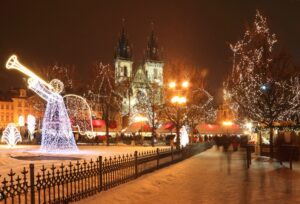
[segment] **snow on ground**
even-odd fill
[[[186,160],[168,167],[143,176],[130,182],[100,193],[92,197],[79,201],[79,203],[86,204],[96,204],[100,203],[119,204],[153,204],[151,203],[174,204],[233,204],[262,203],[267,204],[300,203],[300,166],[298,162],[292,171],[285,167],[280,166],[277,162],[271,162],[264,160],[254,160],[249,170],[245,168],[244,152],[237,152],[226,154],[214,148]]]
[[[145,151],[152,150],[154,147],[133,146],[126,145],[110,146],[97,145],[91,146],[84,145],[78,146],[79,150],[78,152],[69,153],[64,152],[59,154],[49,154],[38,151],[40,146],[36,145],[17,145],[15,148],[11,149],[5,145],[0,145],[0,175],[4,176],[12,169],[16,172],[20,172],[24,167],[29,168],[29,163],[34,163],[36,170],[40,169],[42,165],[49,166],[53,164],[58,165],[62,163],[66,164],[71,161],[76,163],[76,160],[81,160],[85,159],[90,161],[90,159],[96,160],[98,156],[108,157],[115,155],[132,154],[136,151]],[[155,147],[156,148],[170,148],[165,146],[164,146]]]

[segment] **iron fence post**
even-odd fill
[[[99,156],[99,191],[102,191],[103,181],[103,176],[102,161],[102,156]]]
[[[159,159],[160,155],[159,152],[159,148],[157,148],[157,170],[159,167]]]
[[[29,165],[30,169],[30,190],[31,200],[31,204],[35,204],[35,190],[34,175],[35,177],[34,170],[34,164],[32,163]]]
[[[134,152],[135,166],[135,176],[137,179],[138,175],[138,152],[136,151]]]

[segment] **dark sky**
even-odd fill
[[[238,40],[243,35],[245,23],[253,21],[256,9],[260,9],[263,14],[267,16],[271,31],[277,34],[281,45],[291,53],[296,63],[300,64],[300,0],[242,0],[238,1],[230,0],[183,0],[179,1],[171,0],[108,0],[104,1],[82,0],[52,0],[26,1],[0,0],[0,23],[1,27],[0,38],[0,90],[17,85],[21,78],[21,73],[5,70],[4,65],[9,55],[16,52],[25,64],[34,66],[43,66],[57,62],[64,64],[75,65],[79,73],[88,72],[93,61],[101,61],[105,63],[112,63],[114,51],[122,24],[122,18],[126,18],[126,25],[130,40],[133,47],[134,60],[137,65],[142,60],[147,38],[151,30],[151,22],[154,22],[160,46],[163,47],[165,61],[175,59],[182,59],[201,68],[207,68],[209,72],[208,79],[208,84],[211,89],[215,89],[221,86],[223,79],[230,69],[230,57],[231,53],[228,45]]]

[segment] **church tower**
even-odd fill
[[[144,68],[149,84],[156,87],[156,89],[158,96],[158,100],[161,104],[163,101],[163,68],[164,64],[162,60],[161,54],[161,50],[160,50],[158,45],[157,38],[154,33],[153,24],[152,25],[152,30],[149,38],[147,44],[144,60]]]
[[[121,33],[115,51],[114,63],[115,65],[115,82],[118,83],[124,82],[130,80],[131,76],[132,78],[133,73],[132,64],[133,66],[132,56],[131,45],[130,47],[129,42],[127,34],[125,30],[124,24],[124,20]]]
[[[156,83],[160,85],[161,86],[163,86],[163,69],[164,63],[162,62],[161,55],[158,45],[156,36],[153,29],[153,27],[149,38],[147,44],[144,61],[144,68],[148,79],[150,83]]]

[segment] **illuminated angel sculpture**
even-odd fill
[[[60,94],[63,91],[64,87],[63,83],[57,79],[53,79],[50,83],[50,87],[46,86],[40,82],[40,80],[33,78],[29,78],[28,82],[30,90],[32,90],[42,98],[47,101],[47,103],[43,121],[41,151],[51,152],[62,151],[74,151],[78,150],[76,144],[72,130],[70,120],[68,115],[63,98]]]

